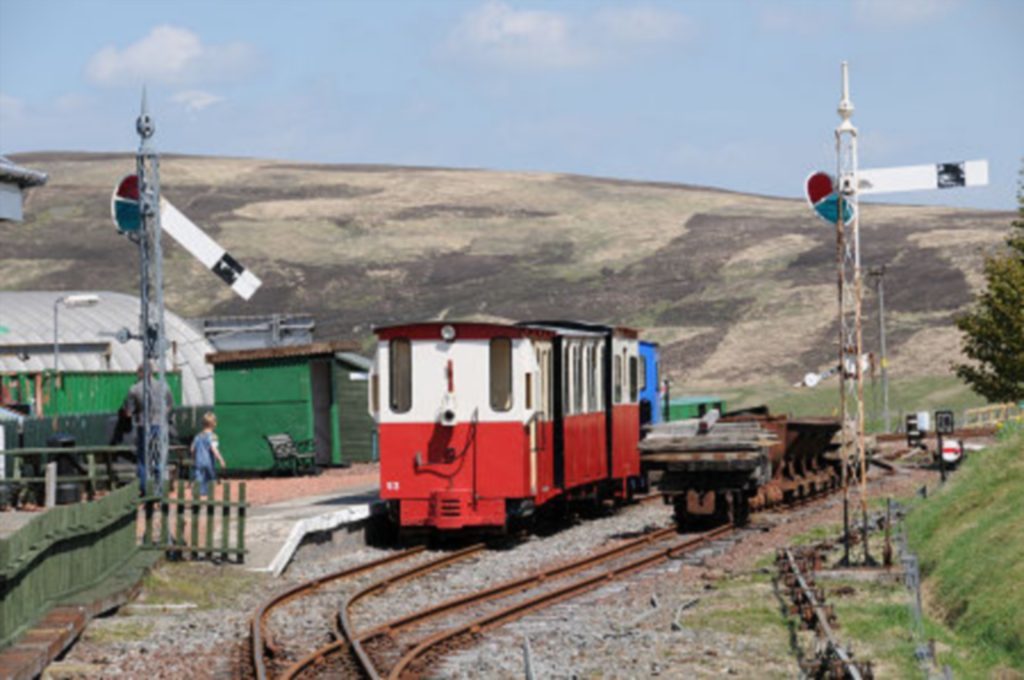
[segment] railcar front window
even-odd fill
[[[389,365],[389,393],[391,410],[396,413],[406,413],[411,409],[412,401],[412,375],[411,344],[408,339],[401,338],[392,340],[389,347],[390,356]]]
[[[490,402],[492,410],[499,412],[509,411],[512,406],[512,362],[511,339],[503,337],[497,337],[490,340]]]

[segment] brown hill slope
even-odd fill
[[[176,245],[167,248],[167,300],[172,309],[186,316],[304,310],[317,314],[320,331],[333,335],[365,337],[372,324],[440,316],[492,315],[517,319],[563,317],[637,325],[662,343],[669,370],[691,386],[797,380],[805,371],[829,365],[835,352],[834,234],[801,202],[694,187],[553,174],[344,165],[307,165],[263,160],[165,156],[161,165],[164,194],[262,278],[265,285],[250,303],[243,303]],[[943,374],[958,355],[958,339],[949,322],[981,283],[981,261],[1003,239],[1012,214],[939,208],[864,205],[863,214],[864,262],[891,265],[887,286],[891,351],[903,374]],[[135,167],[130,155],[41,153],[18,155],[17,161],[50,173],[50,183],[30,196],[25,224],[0,226],[0,266],[4,289],[107,289],[135,291],[137,254],[109,223],[109,196],[115,181]],[[876,326],[866,328],[866,344],[873,350]]]

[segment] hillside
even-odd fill
[[[640,326],[661,343],[672,377],[690,391],[726,385],[787,384],[832,362],[836,332],[835,235],[800,202],[697,187],[555,174],[347,165],[313,165],[261,160],[165,156],[160,169],[165,196],[204,227],[265,281],[262,290],[245,304],[175,245],[167,248],[167,300],[172,309],[185,316],[287,311],[316,313],[321,335],[367,337],[372,324],[433,317],[491,316],[517,318],[570,317]],[[904,377],[948,374],[948,364],[958,357],[958,340],[950,316],[966,305],[981,282],[981,258],[1002,242],[1012,214],[940,208],[867,205],[863,206],[864,263],[891,265],[886,292],[893,374]],[[0,261],[4,289],[111,289],[133,293],[137,275],[135,251],[110,225],[110,193],[117,180],[135,167],[128,154],[39,153],[18,155],[15,161],[50,173],[49,185],[30,194],[26,223],[0,225]],[[873,294],[868,302],[865,342],[873,350],[876,336]]]

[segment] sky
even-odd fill
[[[775,196],[800,197],[809,172],[835,168],[834,136],[840,90],[840,61],[849,62],[862,169],[982,158],[991,161],[989,187],[887,195],[885,201],[1014,210],[1024,147],[1024,3],[1017,0],[899,0],[637,2],[480,0],[261,1],[0,0],[0,153],[51,150],[131,151],[138,145],[134,129],[142,84],[147,85],[157,147],[164,152],[239,156],[336,163],[378,163],[558,172],[696,184]]]

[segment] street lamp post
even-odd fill
[[[70,308],[92,306],[98,303],[100,299],[98,295],[92,294],[78,294],[74,295],[61,296],[56,299],[53,306],[54,314],[54,367],[55,379],[59,372],[59,309],[61,304]]]

